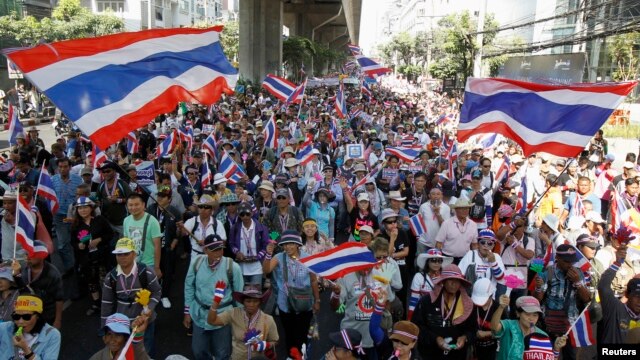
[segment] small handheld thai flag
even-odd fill
[[[128,133],[126,138],[127,140],[127,149],[128,153],[133,154],[138,152],[139,148],[139,142],[134,132],[129,132],[131,133]]]
[[[397,156],[401,160],[405,162],[409,163],[413,162],[420,152],[421,147],[417,146],[408,147],[404,146],[399,147],[392,147],[386,148],[386,152],[393,155]]]
[[[500,184],[504,182],[508,182],[509,179],[510,163],[509,157],[506,155],[504,155],[503,160],[496,172],[494,183],[495,181],[495,184]]]
[[[40,174],[39,184],[38,185],[36,195],[44,198],[52,214],[57,214],[59,207],[59,202],[56,194],[53,188],[52,180],[46,168],[43,164]]]
[[[591,268],[591,264],[587,258],[574,246],[571,246],[575,249],[576,253],[577,259],[573,266],[581,269],[583,273],[588,273]]]
[[[518,192],[518,200],[516,205],[515,212],[522,215],[526,213],[527,210],[528,212],[527,199],[528,196],[527,191],[527,181],[526,176],[522,178],[522,183]]]
[[[304,166],[312,160],[314,156],[313,151],[312,142],[308,139],[301,147],[298,151],[296,155],[296,159],[299,161],[300,165]]]
[[[30,256],[33,255],[34,249],[34,240],[36,221],[34,214],[30,211],[31,207],[22,196],[18,196],[17,207],[17,225],[15,228],[16,236],[16,240]],[[8,253],[6,256],[10,256]]]
[[[213,175],[210,169],[208,160],[208,156],[209,155],[205,154],[205,160],[203,163],[204,168],[201,180],[201,185],[203,189],[207,186],[213,183]]]
[[[17,144],[16,137],[19,133],[24,135],[24,129],[19,119],[17,110],[14,106],[10,105],[8,110],[9,132],[9,145],[13,145]]]
[[[268,147],[272,149],[278,149],[278,135],[279,137],[278,131],[275,120],[275,115],[272,115],[265,127],[263,131],[263,134],[265,138],[265,147]]]
[[[332,249],[301,259],[300,262],[304,265],[311,271],[330,280],[334,280],[353,272],[372,268],[377,263],[373,254],[365,244],[353,242],[346,242]]]
[[[105,152],[101,150],[98,146],[94,144],[93,149],[93,157],[94,155],[93,164],[93,169],[97,169],[102,166],[103,163],[108,160],[108,158]]]
[[[420,237],[427,232],[426,224],[425,223],[422,214],[419,213],[411,217],[409,222],[410,228],[415,237],[418,238]]]
[[[580,347],[594,345],[595,341],[591,324],[590,315],[587,307],[586,306],[582,313],[574,323],[569,330],[568,336],[569,336],[571,342],[574,347]]]
[[[178,130],[179,134],[180,142],[186,142],[187,144],[188,154],[191,151],[193,143],[193,129],[190,125],[185,128],[181,128]]]
[[[347,111],[344,91],[344,87],[342,82],[340,82],[340,84],[336,97],[334,105],[337,115],[341,118],[345,118],[348,113]]]
[[[203,148],[210,158],[212,158],[214,163],[216,163],[218,158],[218,148],[216,140],[213,131],[205,140],[203,143]]]
[[[361,55],[362,53],[362,51],[360,47],[356,45],[348,43],[347,46],[351,52],[353,56],[357,55]]]
[[[235,184],[241,180],[246,174],[242,168],[230,157],[226,151],[222,155],[218,171],[227,179],[229,184]]]
[[[178,141],[178,137],[175,128],[159,145],[156,153],[158,158],[166,156],[172,153],[175,148]]]
[[[361,94],[369,99],[371,99],[372,95],[372,93],[369,87],[365,81],[363,81],[361,85]]]
[[[285,103],[285,104],[296,103],[301,103],[303,100],[307,82],[306,78],[291,94],[287,99]]]
[[[296,85],[283,78],[281,78],[271,74],[268,74],[263,81],[262,85],[269,93],[273,95],[281,101],[286,101],[296,87]]]

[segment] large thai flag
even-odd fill
[[[384,74],[391,72],[391,69],[382,66],[373,60],[369,58],[362,55],[354,55],[357,61],[361,68],[362,72],[366,74],[371,77]]]
[[[203,104],[215,103],[223,92],[232,91],[237,81],[238,71],[228,62],[218,38],[223,27],[219,26],[205,29],[185,28],[157,29],[44,44],[29,49],[12,52],[7,55],[20,69],[28,80],[37,86],[68,117],[101,148],[106,148],[126,136],[128,132],[146,125],[156,114],[172,112],[179,101],[194,99]]]
[[[265,147],[268,147],[272,149],[278,149],[278,130],[275,119],[275,114],[270,117],[263,131],[263,134],[265,138]]]
[[[362,53],[362,51],[360,47],[356,45],[348,43],[347,46],[352,54],[352,55],[356,56],[357,55],[361,55]]]
[[[590,319],[590,315],[587,306],[582,313],[571,327],[568,336],[570,339],[573,347],[580,347],[594,345],[595,343],[595,339],[593,335],[593,332]]]
[[[567,86],[536,84],[507,79],[488,79],[468,78],[457,135],[460,142],[477,133],[497,132],[515,141],[523,148],[525,157],[540,150],[561,157],[574,157],[578,155],[596,132],[635,86],[637,82],[594,84],[582,84]]]
[[[344,90],[344,86],[342,82],[340,82],[339,88],[336,97],[334,105],[334,107],[337,113],[339,118],[345,118],[348,113],[347,111]]]
[[[299,161],[300,165],[304,166],[305,165],[312,160],[314,156],[313,151],[312,142],[309,138],[308,140],[304,142],[298,151],[296,155],[296,159]]]
[[[410,228],[415,237],[418,238],[420,237],[427,232],[427,228],[423,218],[422,214],[419,213],[411,217],[409,222]]]
[[[220,163],[218,170],[219,173],[222,173],[223,176],[228,179],[228,183],[232,185],[240,181],[246,174],[242,168],[230,157],[226,151],[224,151],[221,158]]]
[[[203,143],[203,150],[207,153],[210,158],[212,158],[214,163],[216,163],[218,158],[218,148],[217,143],[215,137],[215,132],[211,132],[211,134],[207,137]]]
[[[130,154],[137,153],[139,150],[139,142],[134,132],[133,131],[128,133],[126,137],[127,141],[127,150]]]
[[[303,258],[299,261],[310,270],[318,275],[333,281],[350,273],[371,268],[377,264],[376,260],[373,254],[365,244],[353,242],[346,242],[334,248],[308,257]]]
[[[167,135],[165,139],[158,145],[157,149],[156,154],[158,158],[166,156],[173,152],[178,142],[178,137],[177,133],[174,128],[169,135]]]
[[[97,169],[102,166],[103,163],[108,160],[108,158],[105,152],[99,148],[96,144],[94,144],[93,149],[93,169]]]
[[[421,151],[421,147],[417,146],[405,147],[407,146],[402,146],[398,147],[390,147],[386,148],[386,153],[397,156],[401,160],[405,162],[410,163],[414,161]]]
[[[31,207],[22,196],[18,196],[17,207],[17,226],[15,227],[16,235],[16,240],[30,256],[33,254],[34,248],[34,240],[36,221],[34,214],[30,211]],[[11,256],[9,253],[4,256]]]
[[[307,82],[306,79],[299,85],[295,89],[286,100],[284,104],[297,103],[301,103],[303,100]]]
[[[37,196],[44,198],[46,202],[48,207],[52,214],[57,214],[59,207],[59,202],[53,186],[52,180],[46,168],[43,163],[43,165],[40,173],[40,177],[36,193]]]
[[[264,88],[271,94],[280,100],[280,101],[285,102],[288,98],[294,91],[296,89],[296,85],[283,78],[281,78],[271,74],[268,74],[263,81],[262,86]]]
[[[19,134],[25,134],[24,129],[19,119],[18,112],[16,108],[12,105],[10,105],[8,110],[9,132],[9,145],[17,145],[16,136]]]

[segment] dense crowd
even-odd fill
[[[76,128],[61,136],[52,144],[44,144],[34,127],[20,137],[0,169],[0,178],[9,185],[2,196],[0,292],[0,359],[58,359],[64,303],[63,279],[78,279],[91,302],[85,315],[100,316],[105,347],[91,359],[116,359],[131,336],[134,359],[148,359],[161,344],[154,342],[156,306],[184,313],[183,326],[191,337],[194,359],[295,358],[303,353],[314,330],[323,292],[329,292],[330,307],[343,316],[339,329],[324,329],[333,345],[325,359],[585,359],[587,347],[566,340],[571,326],[588,312],[596,342],[611,344],[638,343],[640,309],[640,248],[632,233],[639,230],[632,213],[638,210],[638,158],[630,151],[620,169],[611,168],[614,159],[600,130],[577,158],[561,159],[542,152],[525,157],[517,144],[500,136],[487,143],[486,137],[455,144],[456,124],[461,98],[444,92],[413,92],[402,96],[383,87],[374,88],[372,96],[363,96],[357,87],[347,89],[348,116],[341,118],[332,109],[336,88],[310,88],[302,105],[283,104],[258,88],[221,100],[209,108],[187,103],[156,119],[105,151],[108,159],[95,166],[93,148]],[[366,244],[379,263],[331,282],[313,273],[298,260],[330,249],[347,241]],[[36,219],[36,252],[27,251],[15,237],[17,198],[23,197]],[[50,174],[59,205],[52,211],[44,197],[36,196],[43,168]],[[168,156],[156,156],[163,141],[175,132],[194,134],[178,144]],[[139,185],[138,170],[143,160],[155,162],[155,185]],[[241,170],[241,179],[235,179],[221,164],[222,156],[231,158]],[[183,304],[168,300],[174,286],[184,281]],[[186,279],[176,277],[176,262],[189,261]],[[418,149],[419,155],[407,158],[387,149]],[[265,128],[272,117],[276,125],[276,147]],[[139,301],[141,288],[150,291],[148,306]],[[217,145],[212,155],[205,144],[212,137]],[[411,219],[422,220],[424,231],[416,231]],[[285,344],[288,354],[275,354],[277,344]],[[263,306],[273,297],[274,309]],[[131,154],[128,141],[138,146]]]

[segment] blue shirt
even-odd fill
[[[75,200],[76,192],[77,187],[83,183],[82,179],[79,175],[73,174],[69,174],[68,182],[64,182],[59,174],[55,174],[52,178],[53,187],[59,202],[59,209],[56,215],[66,216],[67,209],[69,208],[69,205],[73,204]]]
[[[311,288],[310,271],[297,261],[293,261],[291,258],[287,258],[288,269],[287,278],[287,287],[291,286],[299,288]],[[279,253],[275,256],[278,260],[278,264],[273,273],[273,277],[276,283],[277,290],[277,305],[282,311],[289,312],[289,308],[287,298],[287,291],[284,285],[284,278],[283,269],[285,265],[285,253]],[[300,259],[309,255],[301,250],[300,255]]]
[[[57,360],[59,355],[61,340],[60,332],[55,328],[45,323],[34,343],[30,347],[38,360]],[[18,357],[18,351],[23,352],[13,345],[13,337],[16,330],[13,321],[0,323],[0,351],[1,359],[22,359],[22,357]]]
[[[581,197],[583,202],[587,200],[591,202],[593,206],[593,211],[598,212],[596,213],[601,213],[601,200],[594,194],[592,193],[585,197]],[[571,214],[571,209],[575,206],[576,200],[576,192],[570,192],[566,202],[565,201],[564,208]]]

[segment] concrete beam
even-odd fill
[[[302,13],[325,14],[334,14],[338,11],[340,4],[298,4],[288,3],[284,5],[283,13]]]

